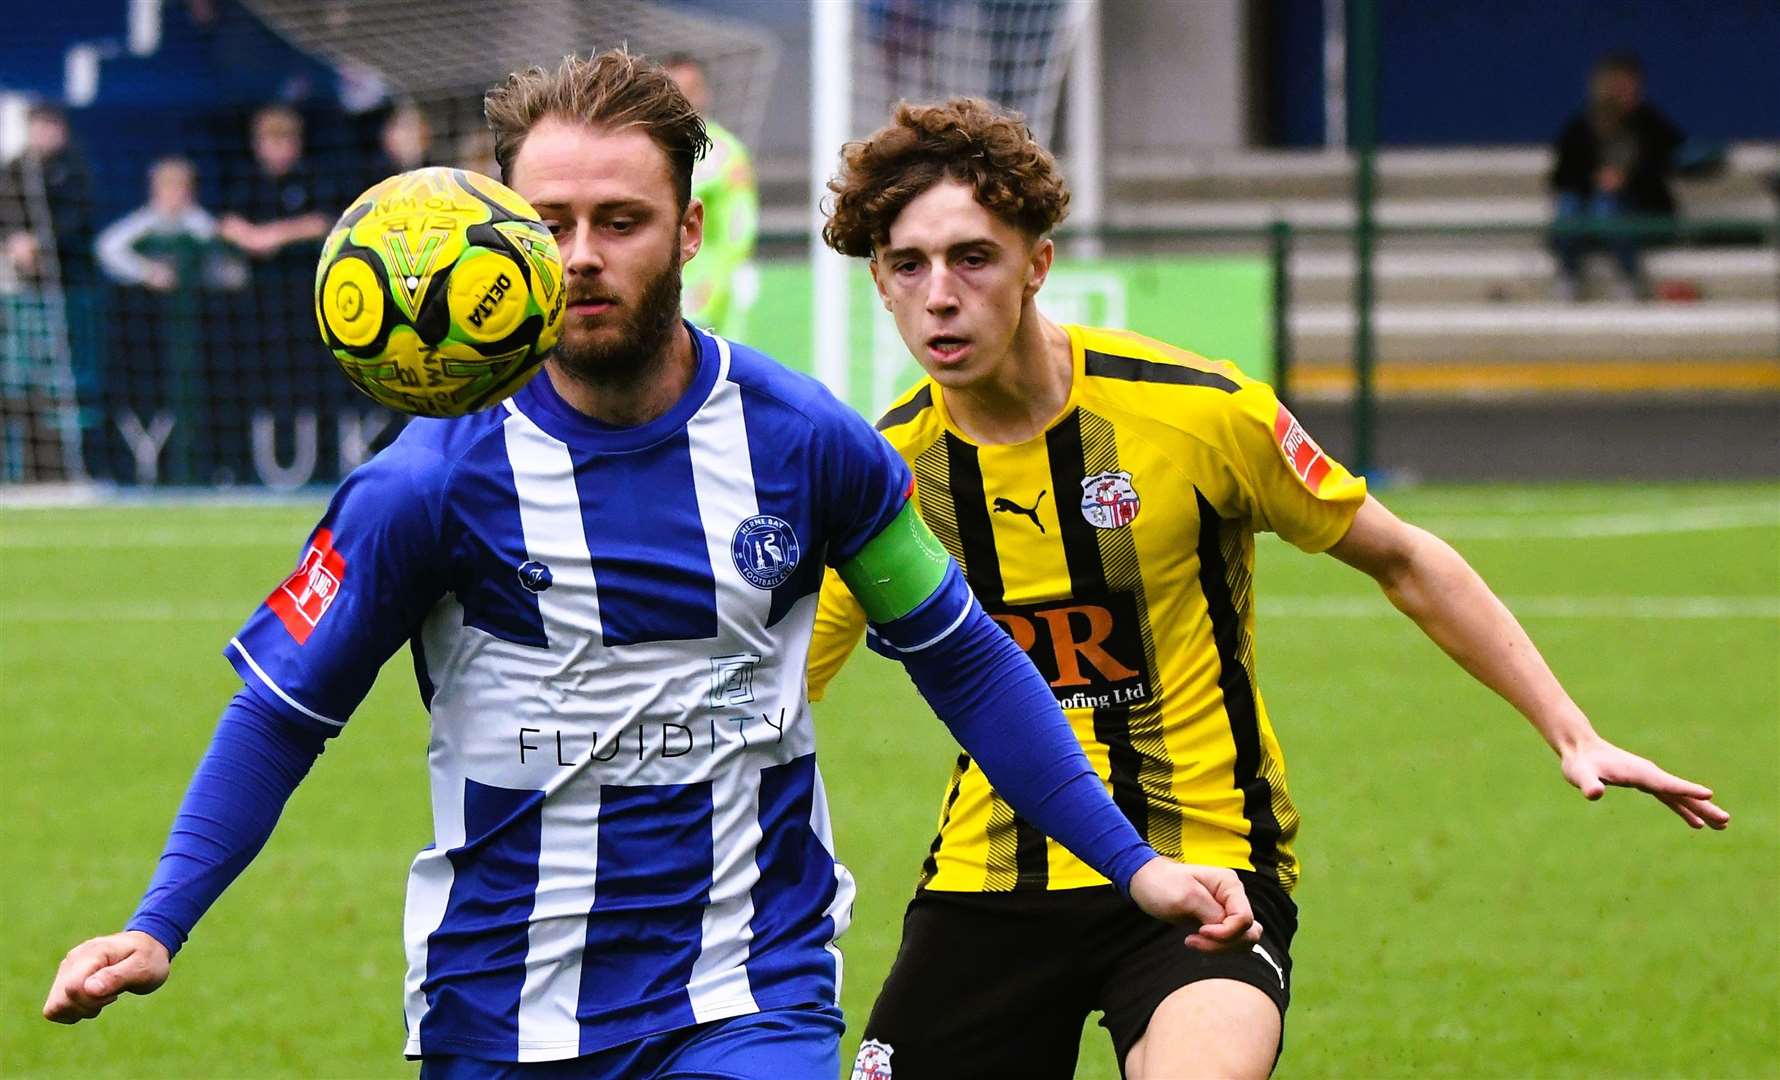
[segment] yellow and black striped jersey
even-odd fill
[[[877,426],[913,467],[918,512],[962,568],[978,599],[1047,677],[1092,765],[1120,807],[1158,852],[1188,861],[1268,872],[1289,890],[1299,877],[1292,845],[1299,819],[1288,792],[1283,757],[1258,688],[1254,641],[1254,533],[1272,530],[1306,551],[1320,552],[1344,536],[1365,496],[1365,483],[1325,455],[1267,387],[1233,368],[1128,332],[1067,325],[1074,365],[1069,402],[1043,433],[1021,444],[975,444],[950,420],[940,388],[925,379],[887,411]],[[1105,884],[1104,878],[1014,814],[967,755],[959,755],[943,798],[938,831],[920,877],[921,888],[950,891],[1063,889]],[[832,571],[823,587],[809,666],[810,697],[818,698],[863,634],[864,614]]]

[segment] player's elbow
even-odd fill
[[[1412,579],[1422,561],[1427,542],[1435,539],[1423,530],[1399,519],[1369,496],[1345,536],[1328,550],[1331,555],[1372,578],[1388,593],[1393,593]]]
[[[1457,552],[1437,536],[1416,526],[1405,524],[1399,541],[1382,554],[1372,575],[1393,605],[1405,613],[1415,617],[1439,603],[1444,591],[1443,582],[1449,581],[1455,571],[1462,572],[1467,566]]]

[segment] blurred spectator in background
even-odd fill
[[[498,180],[501,174],[495,154],[495,141],[492,132],[481,126],[467,130],[457,138],[454,149],[457,167],[482,174]]]
[[[6,230],[5,249],[18,277],[72,288],[94,283],[91,181],[86,163],[71,139],[67,118],[61,107],[47,103],[32,104],[27,114],[27,139],[23,152],[0,172],[0,226]]]
[[[96,328],[99,320],[93,247],[91,182],[85,160],[71,136],[68,118],[60,105],[44,102],[28,107],[23,152],[0,168],[0,333],[0,476],[10,480],[80,478],[99,422]]]
[[[1567,123],[1557,139],[1551,185],[1557,198],[1553,246],[1559,261],[1558,297],[1570,302],[1582,297],[1585,254],[1595,247],[1605,247],[1613,253],[1618,270],[1617,295],[1624,300],[1649,295],[1640,255],[1651,237],[1626,235],[1597,240],[1562,228],[1592,222],[1607,223],[1674,216],[1676,205],[1669,183],[1684,135],[1668,117],[1644,99],[1642,66],[1634,55],[1613,52],[1597,62],[1591,74],[1589,105]]]
[[[361,188],[368,188],[386,178],[415,169],[436,164],[430,153],[433,135],[430,123],[424,112],[411,102],[404,102],[395,106],[382,123],[380,131],[380,150],[364,178]]]
[[[337,169],[319,170],[304,160],[303,118],[287,105],[271,105],[256,112],[251,123],[252,164],[227,182],[218,234],[252,258],[250,303],[238,305],[228,347],[213,350],[219,366],[205,382],[216,389],[210,412],[219,420],[216,430],[247,432],[217,449],[225,476],[208,478],[211,482],[257,475],[264,481],[275,463],[313,457],[320,423],[353,393],[318,340],[311,292],[322,239],[350,196],[336,188],[336,176],[349,185],[356,176]],[[324,482],[332,477],[317,472],[308,478]]]
[[[139,286],[164,293],[183,282],[223,288],[238,288],[246,282],[245,267],[212,246],[219,230],[215,219],[197,203],[197,173],[190,160],[175,155],[158,159],[149,170],[149,202],[102,230],[96,246],[100,265],[115,284]]]
[[[698,254],[684,268],[684,312],[686,319],[731,338],[746,336],[745,318],[755,290],[755,272],[751,262],[758,230],[759,200],[756,179],[747,150],[739,139],[709,116],[710,90],[704,65],[691,55],[677,54],[668,58],[663,65],[696,110],[703,116],[711,144],[709,152],[696,164],[692,182],[692,195],[704,204],[704,242]]]
[[[303,261],[306,274],[313,274],[313,259],[339,207],[335,196],[303,161],[303,121],[297,112],[286,105],[272,105],[254,114],[251,128],[252,154],[255,167],[235,179],[224,199],[228,206],[220,224],[220,235],[256,260],[256,276],[262,266],[275,267]]]
[[[197,203],[197,173],[189,159],[172,155],[155,161],[148,171],[148,203],[103,229],[96,244],[100,266],[116,286],[110,307],[107,376],[105,380],[106,412],[112,426],[98,456],[89,463],[95,472],[147,484],[166,477],[183,483],[194,480],[192,456],[209,447],[199,428],[204,422],[200,389],[203,337],[202,289],[240,289],[247,280],[246,266],[219,243],[217,221]]]

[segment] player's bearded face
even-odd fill
[[[695,203],[687,210],[680,207],[668,158],[646,133],[634,128],[607,130],[548,117],[530,129],[508,168],[510,185],[533,205],[556,239],[564,268],[564,325],[552,362],[570,376],[587,382],[610,383],[632,381],[662,356],[679,319],[682,262],[696,252],[702,228],[702,209]]]
[[[577,305],[596,301],[612,305],[593,317],[565,315],[564,330],[554,356],[576,378],[593,382],[621,381],[633,376],[660,355],[667,338],[679,322],[682,282],[680,254],[677,245],[669,248],[665,258],[633,289],[622,297],[614,281],[569,281],[566,294],[566,306],[571,313]]]

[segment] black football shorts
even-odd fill
[[[1099,1009],[1121,1067],[1157,1008],[1175,990],[1202,979],[1232,979],[1258,987],[1277,1004],[1283,1020],[1289,1001],[1291,962],[1288,949],[1296,927],[1296,905],[1272,878],[1237,870],[1264,933],[1258,946],[1213,955],[1185,947],[1187,930],[1148,917],[1110,886],[1040,892],[974,893],[923,891],[907,907],[900,950],[869,1018],[852,1076],[857,1080],[930,1080],[1002,1077],[1067,1080],[1074,1075],[1084,1020]]]

